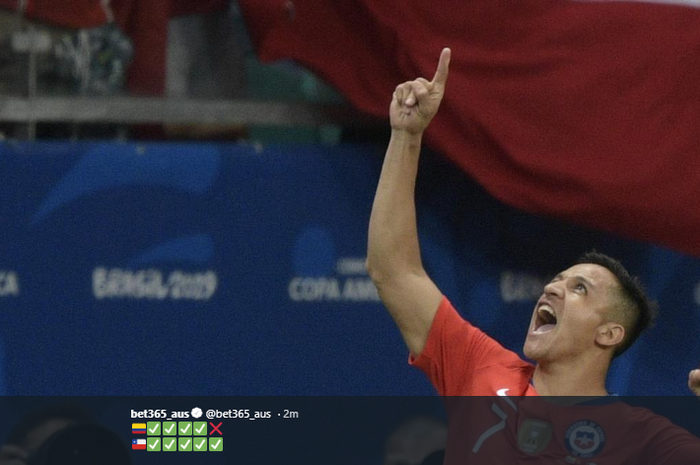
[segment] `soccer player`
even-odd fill
[[[441,54],[435,75],[431,81],[421,78],[401,84],[396,88],[390,105],[391,135],[374,202],[369,227],[367,267],[382,300],[395,321],[410,352],[409,361],[426,373],[441,395],[560,396],[607,396],[605,383],[611,360],[631,345],[652,320],[653,308],[636,279],[631,277],[619,262],[602,254],[589,253],[578,263],[560,273],[545,288],[534,309],[524,348],[524,355],[538,363],[531,365],[462,319],[424,270],[421,261],[417,231],[414,197],[415,183],[423,133],[438,110],[445,91],[451,51],[445,47]],[[693,370],[689,377],[689,387],[700,396],[700,370]]]

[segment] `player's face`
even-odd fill
[[[613,274],[604,267],[592,264],[580,264],[567,269],[555,277],[544,289],[544,293],[535,306],[523,351],[527,357],[538,362],[549,361],[561,361],[575,358],[596,347],[596,329],[607,321],[607,312],[614,300],[614,290],[618,283]]]

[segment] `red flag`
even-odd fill
[[[146,450],[146,447],[147,443],[146,439],[133,439],[132,442],[132,450]]]
[[[401,2],[394,0],[239,0],[259,55],[264,61],[292,57],[335,85],[356,107],[375,115],[386,116],[392,89],[399,83],[419,76],[432,77],[442,46],[452,47],[452,60],[445,101],[427,133],[425,140],[459,165],[500,200],[522,209],[664,245],[700,256],[700,209],[695,207],[700,196],[700,11],[697,0],[653,2],[546,0],[529,1],[495,0]]]
[[[88,28],[100,26],[108,20],[110,13],[108,5],[97,0],[66,0],[58,2],[51,0],[27,0],[25,13],[27,17],[44,21],[59,26],[71,28]],[[14,9],[18,8],[21,2],[14,0],[0,0],[0,7],[6,9]]]

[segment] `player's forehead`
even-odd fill
[[[601,265],[584,263],[575,265],[559,273],[554,279],[556,280],[577,278],[586,281],[596,287],[605,288],[613,287],[617,285],[617,279],[611,271]]]

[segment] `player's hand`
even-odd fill
[[[689,380],[688,384],[690,389],[692,390],[695,395],[700,396],[700,369],[694,369],[689,374]]]
[[[436,72],[431,82],[421,78],[401,84],[395,90],[390,107],[391,128],[396,131],[404,131],[414,134],[422,133],[427,127],[437,112],[443,97],[447,78],[451,52],[448,47],[442,50]]]

